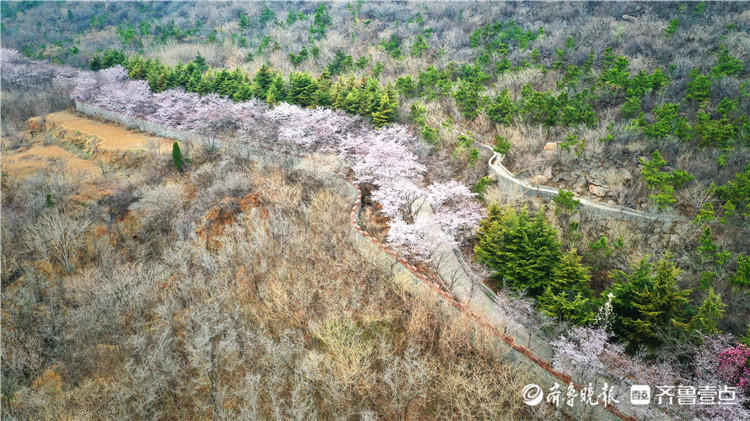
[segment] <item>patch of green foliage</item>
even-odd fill
[[[482,201],[484,200],[484,195],[486,191],[487,187],[493,184],[492,178],[488,176],[484,176],[478,180],[474,187],[473,187],[472,191],[477,194],[478,198]]]
[[[481,95],[482,89],[479,84],[468,81],[461,81],[453,96],[456,101],[459,110],[466,119],[472,121],[479,115],[483,103],[483,99]]]
[[[470,43],[473,48],[477,48],[482,47],[487,50],[492,51],[502,50],[506,44],[515,44],[522,49],[526,49],[531,41],[535,40],[542,34],[541,30],[534,31],[530,30],[525,30],[513,21],[506,22],[500,22],[486,25],[474,31],[470,37]]]
[[[723,76],[735,76],[741,75],[744,71],[743,61],[729,54],[728,48],[722,46],[720,50],[717,62],[712,69],[713,77],[719,78]]]
[[[510,98],[509,90],[505,89],[496,97],[494,102],[487,105],[486,112],[489,119],[495,123],[500,124],[507,125],[511,124],[512,119],[516,112],[516,107],[514,102]]]
[[[311,34],[315,35],[317,39],[321,39],[325,37],[325,35],[327,28],[331,23],[332,21],[325,4],[321,4],[320,6],[316,8],[312,24],[310,30]]]
[[[654,116],[654,121],[650,123],[646,122],[643,112],[639,118],[638,123],[642,128],[644,134],[649,137],[657,139],[663,139],[669,135],[673,135],[682,140],[687,140],[692,136],[692,132],[690,124],[686,118],[680,115],[680,108],[679,104],[673,103],[667,103],[655,108],[653,112]]]
[[[328,65],[326,69],[330,72],[331,75],[338,75],[349,70],[352,66],[353,60],[351,56],[346,54],[343,50],[337,50],[332,61]]]
[[[561,92],[557,96],[549,92],[536,91],[528,84],[522,88],[521,99],[517,105],[520,115],[528,122],[534,124],[542,124],[546,126],[575,126],[583,124],[589,127],[595,127],[598,120],[594,110],[590,91],[585,89],[576,93],[572,97],[566,92]]]
[[[575,212],[578,208],[580,204],[580,201],[575,199],[575,197],[572,192],[560,189],[557,196],[555,196],[553,200],[559,210],[563,212]]]
[[[737,173],[734,178],[726,184],[716,188],[716,192],[721,204],[725,217],[730,217],[737,216],[743,219],[750,219],[750,164],[747,164],[742,172]]]
[[[525,209],[518,213],[511,208],[501,208],[494,203],[488,210],[488,217],[481,222],[475,251],[476,259],[496,271],[491,277],[498,286],[510,286],[516,289],[527,291],[529,295],[536,298],[541,311],[552,316],[582,324],[589,322],[594,315],[592,297],[592,292],[588,286],[589,274],[588,268],[582,265],[574,250],[564,255],[557,237],[557,232],[548,223],[541,212],[532,217]]]
[[[649,188],[653,192],[650,196],[651,200],[660,208],[665,208],[670,207],[676,203],[674,196],[675,190],[681,187],[685,184],[693,179],[692,175],[682,170],[666,171],[662,168],[667,164],[658,150],[653,152],[649,160],[640,159],[640,163],[643,165],[642,174]]]
[[[396,34],[392,34],[390,38],[386,41],[381,42],[381,46],[385,49],[385,51],[389,53],[391,57],[396,59],[401,58],[402,54],[401,48],[402,44],[402,39],[398,36]]]
[[[665,29],[665,33],[668,38],[675,34],[680,25],[680,20],[677,18],[671,19],[668,25]]]
[[[511,143],[503,136],[498,134],[495,140],[495,145],[493,148],[494,151],[500,154],[505,155],[509,152],[511,147]]]
[[[177,141],[173,142],[172,156],[173,164],[178,171],[182,173],[184,170],[184,163],[183,156]]]
[[[416,40],[414,42],[411,47],[411,55],[414,57],[421,57],[424,52],[429,48],[422,35],[418,35]]]
[[[683,338],[690,332],[689,321],[690,306],[688,298],[691,291],[679,288],[676,281],[680,271],[667,259],[661,260],[655,265],[646,257],[633,267],[629,273],[618,270],[614,272],[617,280],[604,294],[612,293],[614,297],[612,301],[613,309],[616,316],[612,328],[617,337],[627,342],[629,351],[634,351],[641,345],[653,348],[662,344],[664,337]]]
[[[426,141],[431,144],[436,146],[439,142],[439,135],[437,129],[428,126],[424,126],[422,131],[422,135],[425,140]]]

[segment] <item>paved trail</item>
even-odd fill
[[[551,187],[531,184],[514,176],[502,163],[504,156],[498,153],[491,147],[485,144],[478,144],[483,148],[488,150],[493,154],[488,161],[489,172],[497,177],[498,186],[505,191],[518,191],[525,194],[549,198],[555,198],[561,189]],[[579,209],[594,211],[604,216],[618,219],[631,220],[639,220],[652,222],[659,221],[670,224],[676,222],[688,220],[680,215],[664,213],[651,213],[621,206],[612,206],[585,198],[577,197],[575,199],[580,201]]]

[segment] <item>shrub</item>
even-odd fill
[[[509,152],[511,147],[511,143],[501,135],[497,135],[495,141],[495,145],[493,149],[496,152],[500,154],[505,155]]]
[[[720,148],[727,148],[737,135],[737,129],[728,119],[726,115],[718,119],[712,119],[710,114],[700,110],[696,115],[694,129],[695,136],[700,146],[708,146]]]
[[[573,134],[567,135],[564,141],[560,142],[560,148],[568,153],[571,149],[574,149],[576,155],[581,155],[584,149],[585,145],[585,139],[582,138]]]
[[[320,39],[324,38],[328,25],[330,25],[332,21],[325,4],[321,4],[320,6],[315,9],[315,13],[311,27],[310,32],[316,36],[316,38]]]
[[[668,25],[665,29],[665,33],[667,37],[670,37],[675,34],[678,28],[679,28],[680,22],[678,18],[675,18],[670,21]]]
[[[722,203],[722,208],[724,213],[727,217],[738,216],[744,219],[750,218],[750,164],[745,166],[744,171],[739,172],[735,175],[734,179],[721,186],[716,189],[717,194]]]
[[[629,70],[629,62],[627,58],[623,56],[616,56],[611,52],[611,48],[608,48],[604,54],[601,81],[612,88],[619,89],[625,88],[628,82],[630,73]]]
[[[690,102],[695,102],[699,106],[706,106],[710,97],[710,91],[712,83],[709,77],[704,74],[700,74],[696,71],[692,71],[690,75],[692,79],[687,85],[687,93],[685,97],[685,101]]]
[[[414,57],[421,57],[423,52],[427,50],[428,46],[424,39],[423,35],[419,35],[411,47],[411,55]]]
[[[478,198],[483,201],[484,199],[484,194],[488,186],[492,185],[493,179],[489,176],[485,176],[480,178],[477,182],[472,190],[475,193],[477,193]]]
[[[730,279],[731,284],[735,286],[743,288],[750,289],[750,256],[744,256],[737,254],[737,268],[735,273]]]
[[[721,47],[718,58],[716,63],[712,70],[714,77],[719,78],[723,76],[730,76],[741,75],[744,69],[743,62],[739,59],[730,55],[726,47]]]
[[[487,105],[486,110],[488,116],[490,120],[498,124],[508,125],[511,124],[513,116],[516,110],[514,102],[510,99],[510,95],[507,89],[504,89],[496,98],[494,103]]]
[[[417,92],[417,87],[414,81],[411,76],[408,75],[403,77],[398,77],[396,84],[396,88],[402,96],[407,97],[414,96]]]
[[[660,209],[673,205],[676,201],[673,196],[674,191],[693,179],[692,175],[682,170],[674,170],[672,172],[661,170],[667,164],[658,150],[653,152],[649,161],[641,159],[639,161],[643,166],[641,173],[652,193],[650,197]]]
[[[418,87],[420,94],[425,95],[430,99],[436,99],[446,95],[452,90],[452,82],[450,78],[450,74],[447,70],[439,71],[434,67],[430,66],[426,70],[419,73],[418,82]]]
[[[425,140],[429,143],[435,145],[439,144],[439,135],[437,129],[427,126],[425,126],[422,131],[422,135]]]
[[[481,88],[478,84],[466,81],[462,81],[454,95],[458,107],[464,117],[468,120],[474,120],[478,115],[481,108],[482,100],[480,93]]]
[[[679,104],[673,103],[667,103],[654,109],[655,122],[647,124],[642,114],[638,122],[641,126],[645,135],[652,138],[661,139],[673,134],[680,139],[685,140],[692,136],[692,129],[688,121],[679,114]]]
[[[352,65],[352,58],[350,55],[346,55],[343,50],[337,50],[332,60],[327,67],[328,72],[332,75],[337,75],[347,71]]]
[[[563,211],[569,212],[573,212],[577,210],[580,204],[580,201],[575,199],[575,197],[572,192],[560,189],[557,196],[553,200],[557,206],[557,208]]]
[[[392,34],[390,38],[386,41],[381,42],[381,46],[383,47],[385,51],[389,53],[391,57],[396,59],[401,58],[402,54],[401,47],[402,39],[395,34]]]
[[[411,105],[409,117],[413,121],[418,125],[423,126],[425,125],[425,120],[426,108],[421,102],[416,102]]]

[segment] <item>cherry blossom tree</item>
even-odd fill
[[[97,94],[98,86],[97,80],[88,74],[84,74],[77,77],[74,81],[74,87],[71,94],[71,98],[78,101],[88,102]]]
[[[151,116],[150,120],[158,124],[178,128],[185,128],[185,123],[189,115],[195,112],[194,106],[199,100],[199,94],[189,93],[181,89],[171,89],[159,93],[153,96],[153,102],[159,107]]]
[[[475,228],[482,217],[481,207],[475,199],[475,195],[463,184],[451,179],[451,181],[434,183],[427,188],[427,201],[435,212],[435,218],[445,232],[457,239],[464,239]]]
[[[116,66],[101,70],[102,71],[97,72],[97,76],[99,77],[103,84],[113,83],[118,82],[124,82],[129,79],[127,71],[124,67],[120,65],[116,65]]]
[[[342,140],[344,134],[354,125],[361,122],[361,118],[350,116],[343,112],[322,108],[304,108],[286,103],[281,103],[268,111],[267,116],[277,123],[279,140],[283,142],[309,150],[332,151]]]
[[[432,222],[420,219],[413,223],[408,223],[401,219],[397,219],[389,223],[390,227],[387,240],[391,245],[408,253],[417,260],[432,263],[435,268],[439,266],[444,257],[443,254],[450,252],[451,248],[454,244],[453,239]]]

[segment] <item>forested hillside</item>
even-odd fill
[[[606,3],[357,3],[2,2],[2,82],[3,154],[19,154],[54,144],[101,167],[102,180],[71,182],[69,173],[3,174],[3,405],[22,418],[112,407],[108,417],[336,417],[344,412],[369,417],[492,418],[506,410],[509,417],[551,416],[513,399],[523,378],[489,350],[425,309],[409,310],[413,302],[389,273],[348,248],[341,192],[302,170],[246,161],[218,149],[213,142],[279,147],[316,158],[336,156],[351,166],[348,175],[362,191],[361,227],[453,293],[457,280],[440,277],[446,260],[436,251],[450,245],[491,290],[515,303],[492,317],[520,320],[555,349],[554,366],[571,374],[587,366],[592,372],[650,383],[714,383],[737,388],[736,405],[693,408],[658,408],[677,416],[724,420],[749,415],[750,395],[750,10],[742,2]],[[44,116],[72,106],[74,101],[170,129],[197,133],[213,143],[183,154],[177,142],[172,156],[135,151],[114,158],[92,143],[63,140]],[[507,190],[487,165],[493,149],[498,154],[489,165],[504,165],[525,183],[562,189],[553,199]],[[583,197],[605,206],[635,210],[654,217],[617,219],[580,204]],[[88,315],[103,311],[104,302],[117,307],[101,327],[87,333]],[[141,353],[158,354],[158,377],[147,383]],[[268,357],[243,376],[255,357],[240,351],[245,345]],[[109,359],[107,368],[84,365],[94,351]],[[93,401],[92,391],[102,386],[117,405]],[[430,226],[416,216],[426,206],[434,213]],[[280,259],[285,252],[299,257],[298,263]],[[215,351],[229,366],[217,369]],[[483,390],[476,400],[468,395],[475,386]],[[255,401],[237,393],[252,388]],[[103,275],[107,267],[117,268],[114,278]]]

